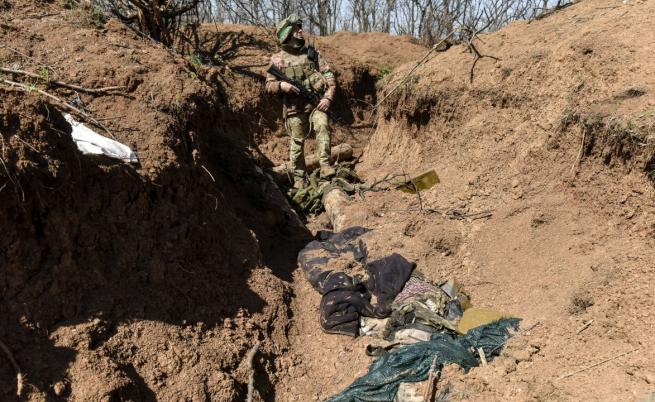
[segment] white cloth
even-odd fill
[[[72,128],[72,137],[79,151],[84,154],[101,155],[105,155],[109,157],[119,159],[125,162],[135,163],[139,162],[137,157],[130,147],[111,139],[98,134],[81,123],[74,120],[70,114],[63,115]]]

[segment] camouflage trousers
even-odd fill
[[[328,117],[326,113],[315,109],[312,113],[301,113],[287,117],[286,122],[286,129],[290,139],[290,167],[295,177],[304,177],[306,172],[304,152],[304,142],[312,130],[316,136],[317,150],[319,161],[321,166],[329,165],[330,161],[330,134],[328,126]]]

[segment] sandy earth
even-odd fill
[[[307,217],[304,227],[262,171],[283,161],[288,150],[279,117],[280,104],[263,96],[260,73],[274,47],[269,34],[253,27],[223,26],[217,31],[237,47],[225,66],[205,69],[136,36],[113,19],[95,27],[80,11],[13,0],[11,9],[0,16],[0,65],[34,71],[47,64],[58,79],[90,87],[124,84],[125,95],[81,96],[89,111],[142,157],[142,165],[131,167],[106,160],[78,157],[56,105],[4,85],[0,91],[0,130],[6,171],[0,175],[0,224],[5,232],[0,244],[0,340],[9,347],[26,377],[21,400],[140,401],[154,400],[245,401],[248,371],[244,358],[257,339],[263,344],[255,360],[256,401],[321,401],[341,390],[366,371],[371,361],[363,352],[370,339],[323,334],[318,322],[319,297],[295,267],[295,254],[316,230],[330,227],[326,216]],[[654,279],[655,68],[653,64],[655,5],[647,1],[586,0],[536,22],[517,22],[496,33],[482,36],[478,49],[501,60],[480,59],[470,83],[471,56],[461,44],[434,56],[372,115],[369,107],[394,86],[426,51],[408,38],[340,33],[315,41],[338,71],[342,100],[335,112],[348,124],[335,128],[335,142],[350,141],[361,156],[357,172],[368,181],[389,173],[437,171],[442,183],[421,194],[421,212],[417,197],[390,190],[365,194],[345,209],[347,221],[374,229],[365,238],[373,256],[400,252],[434,281],[455,277],[477,305],[517,314],[531,330],[513,339],[500,358],[465,375],[452,367],[445,370],[438,388],[451,384],[448,400],[646,400],[655,393],[655,364],[652,359]],[[16,400],[16,377],[4,355],[0,354],[0,400]],[[564,378],[560,377],[621,354],[625,355]],[[74,94],[61,89],[48,89],[67,100]]]
[[[419,212],[417,198],[396,192],[373,193],[364,200],[357,199],[347,211],[348,222],[372,228],[376,244],[368,247],[381,253],[398,252],[417,262],[418,268],[436,281],[456,277],[470,294],[474,305],[507,311],[525,319],[526,326],[539,325],[515,341],[501,358],[488,367],[475,369],[465,376],[456,371],[445,373],[440,386],[452,383],[451,400],[645,400],[655,392],[655,366],[652,360],[654,280],[654,191],[649,176],[653,168],[654,65],[649,61],[655,45],[655,37],[647,22],[655,17],[653,3],[641,2],[627,6],[613,0],[580,3],[545,19],[531,23],[517,22],[497,33],[484,36],[479,49],[502,60],[481,59],[476,66],[473,83],[468,82],[472,58],[461,45],[433,58],[382,109],[376,130],[364,152],[358,171],[367,179],[381,178],[387,173],[419,173],[434,167],[443,182],[422,195],[423,208],[436,210]],[[351,339],[321,333],[317,318],[318,295],[296,274],[292,343],[297,349],[285,400],[321,400],[341,390],[365,371],[370,361],[362,351],[370,339]],[[632,353],[566,378],[559,377],[626,352]],[[468,214],[490,211],[491,218],[453,219],[452,211]],[[627,96],[631,88],[644,88],[644,94],[636,97]],[[408,63],[394,75],[401,78],[414,64]],[[316,230],[327,223],[323,217],[312,224]],[[578,161],[584,131],[583,155]],[[581,333],[576,331],[593,320]],[[569,124],[572,115],[581,117]]]

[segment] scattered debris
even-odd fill
[[[579,334],[590,326],[594,321],[593,319],[584,324],[581,328],[576,331],[576,334]]]
[[[384,318],[391,314],[392,303],[410,277],[415,265],[396,253],[369,263],[366,243],[359,237],[370,230],[362,227],[352,227],[338,233],[322,232],[323,239],[310,242],[298,255],[298,263],[302,268],[305,278],[322,296],[320,307],[320,322],[324,332],[357,336],[360,332],[360,316]],[[373,306],[372,299],[374,295],[377,303]]]
[[[432,401],[436,390],[436,386],[438,382],[440,377],[441,371],[437,369],[437,359],[436,355],[433,359],[431,367],[429,372],[428,379],[426,386],[426,389],[424,395],[424,401],[428,402]]]
[[[419,382],[428,378],[434,357],[438,358],[438,365],[441,369],[446,364],[456,363],[466,372],[480,363],[477,352],[478,348],[483,348],[488,360],[498,355],[503,346],[511,336],[510,331],[518,329],[519,319],[504,319],[499,321],[473,329],[466,336],[459,336],[448,333],[434,333],[430,341],[416,343],[404,346],[383,355],[373,362],[366,374],[356,380],[342,392],[327,401],[334,402],[343,402],[355,400],[393,400],[401,383],[406,382]]]
[[[601,365],[629,354],[634,352],[638,350],[639,349],[633,349],[633,350],[626,352],[620,354],[601,361],[591,365],[572,372],[558,377],[559,380],[567,378],[579,373],[596,367]]]
[[[478,348],[478,352],[481,363],[482,366],[486,366],[488,364],[484,350],[482,348]]]
[[[355,194],[357,190],[356,184],[361,181],[355,172],[352,164],[346,162],[342,162],[335,167],[335,174],[327,178],[321,177],[320,169],[315,169],[309,176],[308,182],[303,188],[297,189],[290,189],[287,194],[293,204],[303,212],[308,213],[318,213],[324,210],[325,195],[337,188],[347,194]]]
[[[433,169],[427,172],[410,179],[403,183],[396,186],[396,189],[404,192],[410,194],[418,194],[420,190],[426,190],[431,188],[437,184],[441,182],[437,174]]]
[[[64,117],[71,126],[72,130],[71,135],[77,147],[83,154],[92,155],[103,155],[131,163],[139,163],[137,156],[129,147],[116,141],[100,135],[87,127],[82,123],[75,121],[73,117],[69,114],[65,114]]]
[[[452,279],[437,287],[415,269],[415,265],[396,253],[369,263],[366,244],[361,237],[370,230],[362,227],[352,227],[338,233],[323,231],[298,254],[298,262],[306,279],[322,296],[320,307],[320,323],[324,332],[351,336],[366,335],[383,338],[380,346],[367,345],[366,355],[380,357],[371,366],[367,375],[359,378],[349,387],[329,401],[372,400],[393,400],[401,383],[429,380],[424,400],[431,400],[435,392],[431,385],[438,374],[436,363],[456,363],[466,370],[480,364],[486,365],[488,360],[496,356],[510,335],[509,329],[518,330],[519,320],[495,311],[470,307],[468,298]]]

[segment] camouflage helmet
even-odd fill
[[[290,15],[286,18],[280,21],[277,27],[276,35],[281,45],[288,40],[293,30],[294,26],[301,25],[302,21],[298,15],[294,13]]]

